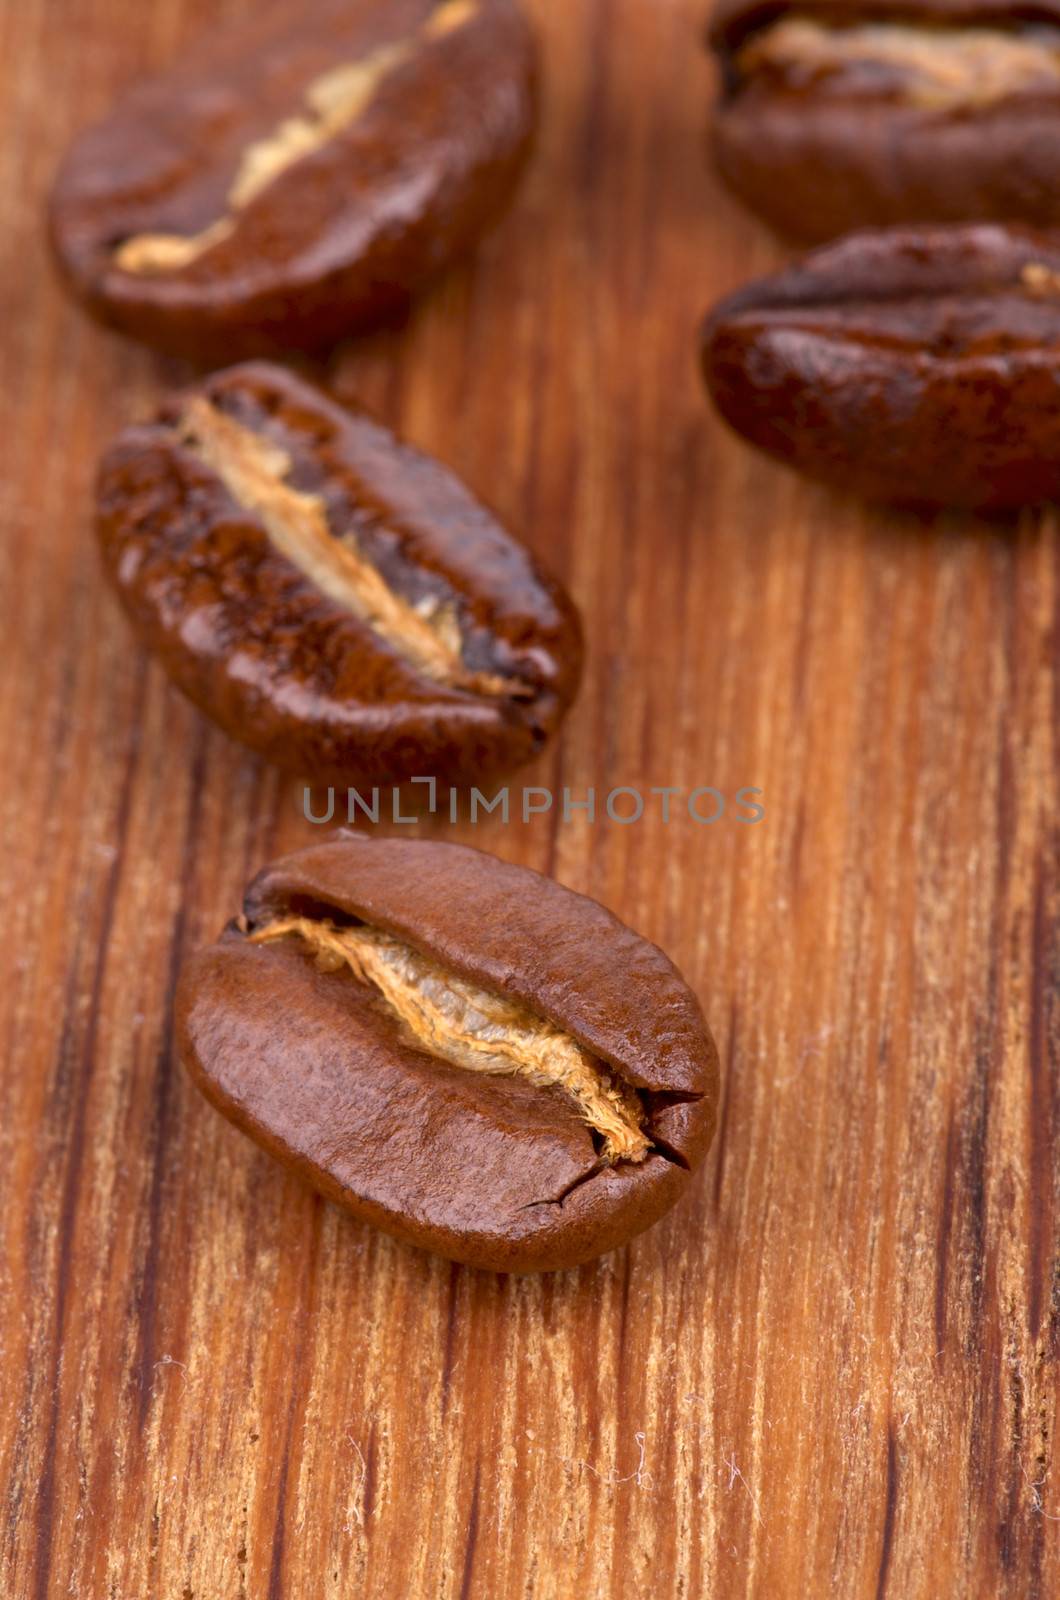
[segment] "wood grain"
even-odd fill
[[[698,48],[699,0],[536,0],[548,73],[537,161],[507,222],[398,329],[339,353],[328,377],[459,470],[567,579],[584,610],[591,645],[585,687],[562,742],[523,779],[556,786],[761,786],[767,815],[759,826],[662,821],[658,801],[634,827],[559,815],[449,830],[596,895],[673,954],[701,995],[727,1066],[723,1127],[710,1165],[684,1208],[627,1250],[568,1276],[507,1282],[400,1248],[303,1192],[198,1099],[169,1053],[173,974],[236,907],[243,880],[269,856],[318,834],[301,816],[301,794],[208,727],[137,650],[99,574],[88,509],[96,453],[180,371],[87,325],[52,280],[42,232],[42,197],[67,138],[210,19],[253,10],[252,0],[9,0],[2,6],[2,295],[2,884],[6,943],[0,1131],[0,1571],[4,1596],[203,1600],[290,1596],[631,1596],[1044,1597],[1060,1593],[1057,1363],[1060,1352],[1060,837],[1060,560],[1053,516],[1005,527],[893,519],[799,484],[728,438],[706,410],[693,365],[693,329],[713,297],[781,256],[714,184],[703,151],[711,73]]]

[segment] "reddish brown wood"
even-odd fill
[[[251,0],[8,0],[2,30],[2,582],[3,898],[8,972],[0,990],[0,1481],[0,1586],[6,1596],[200,1600],[274,1596],[631,1596],[1044,1597],[1060,1592],[1057,1471],[1058,1237],[1060,575],[1054,517],[1026,518],[1017,528],[894,519],[797,483],[728,438],[707,412],[695,375],[694,328],[715,296],[781,258],[708,174],[703,137],[710,84],[693,0],[536,0],[548,67],[540,150],[514,211],[471,264],[436,288],[407,327],[342,352],[328,375],[455,468],[566,578],[585,611],[591,646],[585,687],[562,741],[525,779],[558,785],[762,786],[768,815],[761,826],[664,824],[655,805],[636,827],[555,818],[455,831],[598,896],[673,955],[701,995],[727,1062],[723,1133],[691,1201],[627,1251],[563,1277],[508,1281],[455,1268],[391,1243],[301,1191],[199,1100],[169,1054],[172,977],[189,950],[215,933],[261,862],[313,835],[291,787],[204,724],[136,648],[100,574],[88,513],[96,453],[180,371],[84,322],[52,280],[41,230],[42,195],[69,135],[209,18],[251,10]]]

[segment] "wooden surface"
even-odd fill
[[[536,0],[548,68],[540,151],[514,211],[476,259],[431,294],[407,327],[341,353],[330,376],[456,468],[565,576],[586,613],[588,678],[562,741],[524,780],[569,787],[759,785],[768,811],[762,825],[662,823],[657,801],[636,827],[552,817],[455,832],[597,895],[673,955],[700,993],[722,1049],[727,1086],[721,1137],[689,1203],[627,1250],[565,1277],[505,1282],[400,1248],[306,1194],[197,1098],[168,1048],[173,974],[235,909],[245,878],[269,857],[319,834],[300,817],[301,791],[242,753],[192,711],[134,646],[98,569],[88,506],[96,452],[180,371],[87,325],[54,285],[42,240],[41,199],[66,138],[209,17],[251,11],[251,0],[3,0],[2,199],[3,791],[0,1176],[0,1590],[5,1596],[185,1600],[330,1596],[1043,1597],[1060,1594],[1058,1166],[1060,559],[1051,517],[1012,530],[866,514],[755,459],[709,417],[693,367],[693,329],[713,296],[781,258],[775,246],[720,193],[703,160],[710,72],[698,49],[699,0]]]

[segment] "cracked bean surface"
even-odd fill
[[[97,525],[107,569],[136,630],[183,690],[232,736],[314,783],[350,786],[401,783],[415,777],[478,784],[531,758],[558,726],[576,690],[581,664],[581,623],[567,594],[451,473],[371,420],[276,366],[258,363],[219,372],[164,404],[152,422],[127,430],[105,457],[98,481]]]
[[[599,905],[537,874],[460,845],[348,835],[275,863],[249,885],[241,916],[185,971],[178,996],[178,1043],[182,1057],[205,1096],[249,1135],[324,1194],[400,1239],[477,1266],[517,1272],[565,1268],[614,1248],[653,1223],[685,1194],[714,1134],[718,1088],[717,1054],[695,997],[666,956]]]

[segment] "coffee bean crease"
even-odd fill
[[[481,694],[502,695],[519,691],[523,687],[496,674],[470,671],[463,664],[460,632],[452,608],[430,596],[414,606],[392,590],[377,569],[358,550],[350,531],[339,541],[329,524],[327,508],[321,496],[300,491],[286,482],[293,465],[289,452],[233,419],[202,396],[191,396],[176,428],[181,442],[216,472],[238,505],[260,517],[273,545],[324,593],[355,613],[422,672],[438,682]]]
[[[217,219],[192,236],[154,232],[135,235],[121,242],[113,254],[116,266],[133,274],[168,273],[182,269],[234,234],[239,212],[298,161],[315,152],[352,125],[369,106],[382,83],[430,39],[439,37],[469,20],[478,9],[478,0],[443,0],[415,37],[382,45],[361,60],[337,66],[312,81],[304,90],[304,111],[283,120],[270,135],[251,144],[243,154],[228,193],[228,214]]]
[[[263,943],[294,936],[313,952],[322,971],[336,971],[344,965],[357,979],[374,987],[424,1048],[453,1065],[483,1074],[521,1077],[540,1087],[559,1087],[576,1102],[585,1121],[603,1141],[603,1156],[610,1164],[622,1160],[643,1161],[652,1145],[642,1128],[644,1112],[635,1091],[564,1032],[517,1003],[492,994],[456,976],[402,942],[378,930],[364,927],[338,928],[329,921],[298,917],[281,919],[249,934],[250,943]]]

